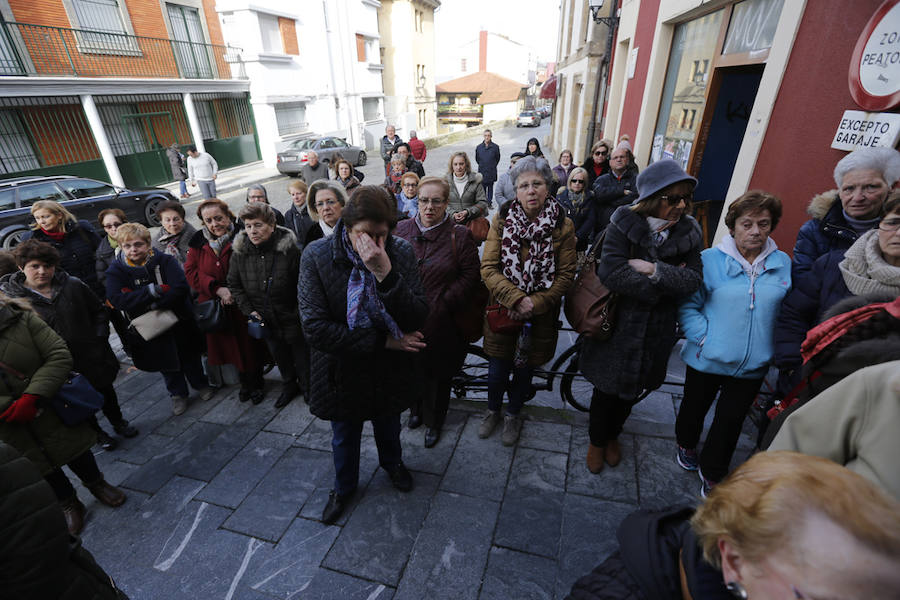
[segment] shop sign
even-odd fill
[[[870,113],[853,110],[846,110],[840,122],[831,146],[836,149],[849,151],[871,147],[895,147],[900,137],[900,114],[894,113]]]
[[[889,109],[900,104],[900,0],[886,0],[875,12],[863,30],[857,42],[850,62],[849,83],[851,95],[859,106],[868,111],[879,111]]]

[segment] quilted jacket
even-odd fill
[[[0,587],[6,600],[29,600],[49,598],[60,600],[103,600],[128,599],[124,594],[118,597],[113,582],[80,544],[79,540],[69,535],[63,513],[52,490],[32,463],[9,445],[0,442],[0,522],[4,523],[3,536],[0,540],[0,564],[4,564],[0,576]]]
[[[64,342],[33,310],[23,307],[23,300],[0,299],[0,361],[24,375],[24,380],[0,368],[0,413],[25,392],[46,399],[53,397],[64,382],[72,366],[72,358]],[[27,424],[0,422],[0,440],[12,446],[34,463],[42,474],[47,474],[55,467],[64,465],[88,450],[95,443],[96,435],[87,424],[66,427],[51,408],[44,407],[32,422]]]
[[[468,181],[465,185],[461,197],[454,184],[452,172],[445,177],[445,178],[450,187],[449,200],[447,210],[451,215],[456,212],[466,210],[469,214],[466,220],[481,216],[487,216],[488,209],[485,192],[482,183],[483,179],[481,173],[468,173]]]
[[[612,337],[604,342],[584,337],[580,365],[584,376],[602,392],[633,400],[644,390],[653,390],[660,386],[665,378],[669,355],[678,338],[676,328],[677,304],[698,290],[702,283],[702,264],[700,252],[703,244],[700,227],[692,217],[684,216],[671,228],[669,237],[658,247],[654,247],[647,219],[627,207],[620,207],[613,215],[604,240],[600,260],[597,266],[597,275],[618,297]],[[656,281],[634,270],[628,263],[629,258],[638,258],[657,263]]]
[[[253,244],[244,230],[237,234],[232,245],[232,253],[227,282],[236,304],[243,314],[248,316],[255,311],[262,315],[264,322],[283,339],[290,341],[303,339],[297,309],[297,283],[301,252],[297,246],[294,234],[284,227],[276,227],[270,239],[258,246]]]
[[[846,251],[860,236],[845,220],[841,203],[837,190],[831,190],[813,198],[809,205],[807,212],[812,218],[801,226],[793,251],[792,278],[796,281],[800,275],[812,269],[814,263],[818,258],[835,249]]]
[[[334,235],[314,242],[303,253],[298,293],[303,330],[310,347],[310,383],[309,408],[314,415],[325,420],[367,420],[382,415],[399,413],[409,406],[418,390],[419,375],[416,370],[414,354],[385,349],[386,332],[373,328],[350,329],[347,323],[347,290],[351,267],[342,242],[343,223],[339,220]],[[422,330],[430,308],[419,276],[416,258],[408,242],[392,235],[385,246],[392,265],[391,273],[377,285],[379,297],[402,331],[409,332]]]

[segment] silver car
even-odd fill
[[[541,125],[541,117],[535,110],[525,110],[518,117],[516,125],[517,127],[528,126],[532,126],[536,127]]]
[[[293,176],[297,176],[308,161],[309,151],[315,151],[321,162],[330,163],[334,154],[339,153],[346,160],[355,166],[361,166],[366,164],[367,157],[364,149],[357,146],[350,145],[342,138],[330,136],[324,136],[293,141],[285,150],[277,153],[277,167],[280,172]]]

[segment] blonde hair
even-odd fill
[[[64,230],[66,223],[77,223],[76,217],[63,206],[59,203],[53,200],[40,200],[31,204],[30,213],[33,216],[37,210],[47,210],[56,215],[62,218]],[[35,222],[30,225],[31,229],[36,230],[41,227]]]
[[[308,185],[305,181],[301,180],[293,180],[288,186],[288,191],[296,190],[305,195],[308,190]]]
[[[864,546],[879,554],[900,562],[900,503],[889,497],[878,487],[861,476],[827,459],[786,451],[770,451],[756,454],[715,487],[693,516],[691,524],[703,549],[705,559],[716,568],[721,568],[718,540],[724,538],[733,544],[747,561],[757,563],[775,551],[788,560],[803,561],[802,532],[811,513],[823,516],[841,528]]]
[[[466,168],[465,173],[468,174],[472,172],[471,163],[469,158],[466,152],[460,151],[452,154],[449,159],[447,173],[452,176],[453,172],[453,163],[454,159],[458,156],[462,156],[464,159]]]
[[[116,229],[116,238],[117,243],[121,244],[130,239],[142,239],[149,243],[151,240],[151,235],[148,229],[143,225],[139,223],[130,223],[124,223]]]

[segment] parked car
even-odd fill
[[[550,105],[544,105],[538,108],[539,115],[543,118],[547,118],[551,116],[552,108]]]
[[[518,117],[516,125],[517,127],[528,126],[532,126],[536,127],[541,125],[541,116],[534,110],[525,110]]]
[[[109,208],[118,208],[124,211],[128,220],[151,227],[160,226],[156,211],[159,204],[167,200],[178,201],[171,193],[161,188],[145,188],[130,190],[97,180],[72,176],[39,177],[35,176],[0,180],[0,247],[10,249],[18,243],[33,221],[29,207],[38,200],[51,200],[59,202],[77,218],[87,220],[97,226],[96,218],[100,211]]]
[[[317,153],[321,162],[330,163],[332,155],[337,152],[346,160],[355,166],[362,166],[366,164],[367,157],[363,148],[347,144],[345,139],[332,136],[324,136],[304,139],[294,141],[284,150],[277,154],[277,167],[279,172],[293,176],[297,176],[308,161],[308,154],[312,149]]]

